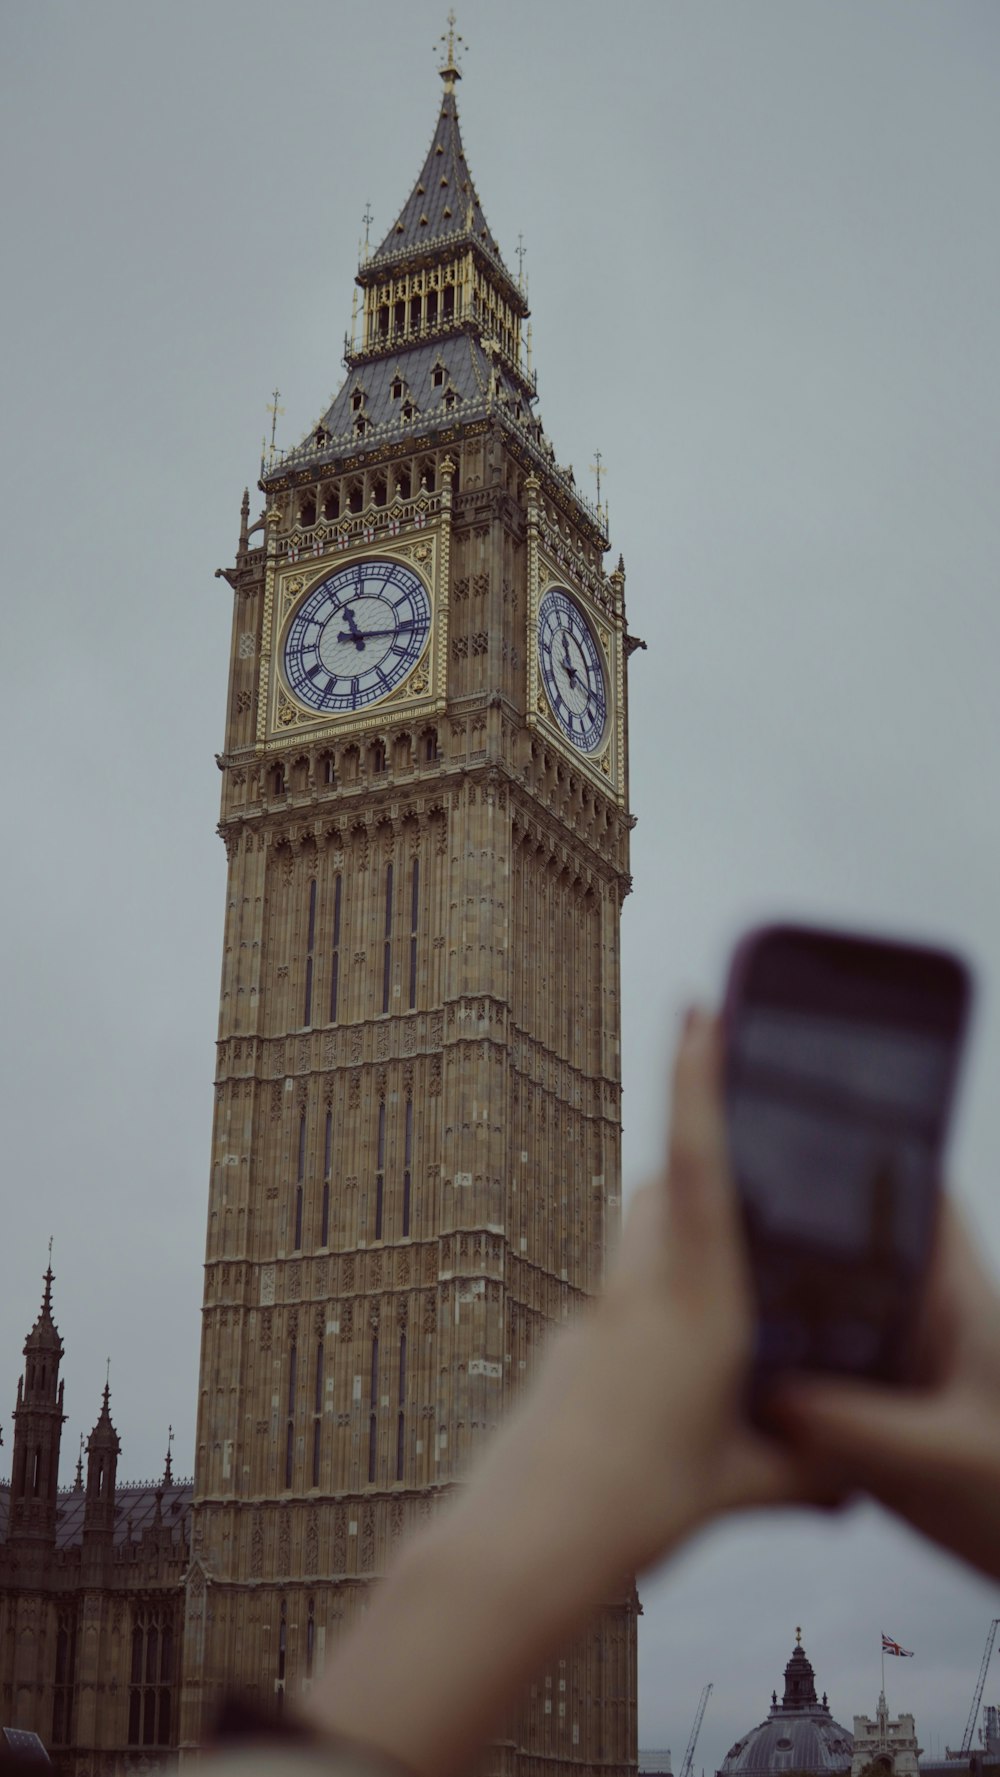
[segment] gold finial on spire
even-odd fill
[[[600,450],[595,451],[595,459],[590,468],[596,477],[596,507],[598,518],[602,518],[601,489],[602,475],[607,474],[607,468]]]
[[[271,432],[271,453],[273,458],[275,443],[277,418],[285,412],[284,408],[278,405],[280,394],[280,390],[276,387],[273,392],[272,401],[267,404],[267,410],[271,415],[272,419]]]
[[[457,60],[459,45],[464,52],[469,46],[455,28],[456,21],[454,11],[450,9],[447,20],[448,31],[440,37],[439,43],[444,46],[445,59],[439,70],[446,92],[453,92],[457,80],[461,78],[461,69]]]

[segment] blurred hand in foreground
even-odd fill
[[[803,1499],[808,1491],[805,1465],[747,1422],[745,1397],[752,1338],[752,1308],[738,1209],[728,1174],[720,1081],[720,1041],[716,1021],[702,1013],[689,1013],[675,1063],[669,1149],[663,1178],[639,1193],[631,1205],[619,1253],[604,1294],[551,1339],[539,1372],[438,1519],[403,1550],[360,1621],[341,1644],[305,1706],[312,1724],[396,1756],[418,1772],[444,1777],[462,1767],[524,1682],[641,1568],[659,1559],[720,1511]]]
[[[985,1572],[1000,1579],[1000,1295],[979,1262],[957,1210],[944,1203],[920,1333],[915,1387],[902,1389],[828,1379],[794,1378],[775,1386],[767,1401],[768,1416],[789,1444],[823,1463],[843,1488],[863,1488],[931,1538]]]

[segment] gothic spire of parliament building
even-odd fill
[[[459,73],[449,32],[439,116],[415,185],[378,246],[365,245],[341,391],[302,443],[262,464],[263,515],[252,526],[246,497],[231,585],[233,612],[220,824],[228,865],[194,1487],[156,1493],[157,1570],[115,1494],[116,1439],[106,1408],[97,1425],[90,1520],[54,1490],[62,1396],[54,1397],[56,1362],[18,1400],[41,1464],[15,1473],[0,1579],[0,1721],[39,1732],[66,1772],[121,1773],[176,1750],[193,1763],[226,1689],[243,1689],[260,1704],[293,1708],[365,1601],[402,1535],[431,1516],[519,1392],[548,1330],[599,1287],[620,1201],[620,911],[629,884],[624,567],[605,572],[606,520],[558,464],[539,420],[524,291],[491,233],[465,158],[455,99]],[[636,1767],[636,1590],[626,1575],[589,1632],[537,1677],[485,1756],[483,1771],[515,1777],[597,1770],[621,1777]]]

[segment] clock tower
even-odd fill
[[[548,1331],[599,1287],[620,1198],[619,912],[629,885],[624,570],[605,571],[606,523],[558,463],[538,416],[525,295],[489,229],[464,154],[456,105],[457,68],[449,38],[440,111],[420,176],[380,245],[363,258],[341,392],[301,445],[262,464],[263,515],[251,526],[247,498],[232,570],[233,620],[220,823],[228,869],[190,1567],[186,1592],[181,1747],[197,1747],[228,1684],[280,1709],[308,1688],[408,1528],[431,1515],[517,1394]],[[486,1758],[496,1773],[635,1769],[636,1597],[630,1576],[597,1622],[532,1685]]]

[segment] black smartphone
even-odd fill
[[[752,930],[734,951],[724,1006],[725,1096],[731,1163],[743,1206],[758,1308],[756,1372],[759,1381],[778,1369],[829,1371],[893,1381],[905,1380],[911,1364],[914,1327],[934,1238],[945,1141],[971,999],[971,972],[955,954],[869,937],[787,924]]]

